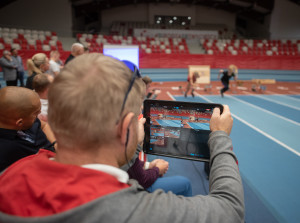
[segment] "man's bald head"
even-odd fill
[[[12,129],[18,119],[28,119],[35,112],[41,107],[40,102],[38,94],[31,90],[26,88],[10,86],[0,89],[0,124],[5,126],[10,125]],[[29,126],[24,126],[27,127]]]

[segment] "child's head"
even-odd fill
[[[52,76],[43,73],[42,74],[38,74],[34,77],[33,82],[33,89],[39,94],[43,94],[41,93],[47,92],[51,84],[52,80],[49,78]]]
[[[146,85],[146,89],[148,89],[150,86],[152,82],[152,79],[148,76],[144,76],[142,79]]]

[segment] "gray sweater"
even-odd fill
[[[6,81],[13,81],[17,79],[17,75],[16,64],[15,65],[13,61],[10,61],[4,57],[3,56],[0,60],[0,66],[2,67],[3,73],[3,79]]]
[[[99,198],[70,210],[50,216],[44,217],[26,218],[7,215],[0,212],[0,222],[11,223],[77,223],[82,222],[86,223],[107,222],[111,223],[118,222],[155,222],[177,223],[188,222],[186,223],[199,222],[216,223],[218,222],[227,223],[244,222],[244,203],[243,188],[235,156],[232,150],[232,144],[230,139],[225,132],[217,131],[210,135],[209,143],[211,154],[210,191],[209,195],[205,196],[200,195],[192,197],[177,196],[171,193],[165,193],[161,190],[157,190],[152,193],[148,193],[134,180],[130,181],[131,187],[119,191]]]

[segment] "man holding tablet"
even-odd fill
[[[206,196],[183,197],[157,190],[152,193],[147,192],[134,180],[128,181],[128,174],[118,168],[123,165],[134,155],[138,141],[138,116],[142,102],[141,96],[144,91],[144,85],[142,79],[136,76],[121,62],[115,59],[98,54],[89,54],[77,57],[65,66],[61,74],[56,77],[49,91],[49,101],[48,120],[57,140],[57,153],[43,151],[36,155],[30,156],[17,162],[4,171],[0,176],[0,222],[12,223],[41,222],[49,223],[60,222],[84,222],[88,223],[105,222],[212,222],[232,223],[244,221],[244,206],[243,187],[229,135],[231,131],[233,121],[228,106],[224,106],[222,115],[219,109],[215,108],[211,118],[210,125],[211,132],[209,139],[211,173],[210,178],[210,193]]]

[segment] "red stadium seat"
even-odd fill
[[[28,45],[29,50],[35,50],[35,46],[33,45]]]
[[[40,50],[39,51],[43,50],[42,47],[42,46],[43,45],[39,44],[37,45],[36,46],[36,50]]]

